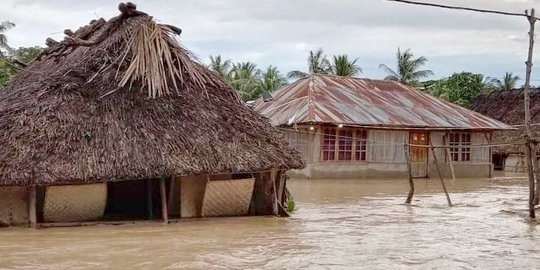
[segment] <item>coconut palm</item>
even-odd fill
[[[210,63],[208,67],[212,70],[216,72],[220,76],[225,79],[229,77],[231,70],[232,66],[232,62],[230,59],[224,60],[222,59],[221,55],[216,55],[218,56],[210,56]]]
[[[303,77],[309,74],[325,74],[329,73],[330,67],[330,63],[327,58],[322,49],[322,47],[316,51],[310,51],[307,61],[308,63],[308,73],[300,71],[291,71],[286,75],[291,79],[295,79]]]
[[[361,68],[356,64],[358,60],[358,58],[355,59],[351,61],[348,57],[349,56],[345,54],[343,55],[335,55],[333,56],[333,60],[330,66],[330,73],[334,75],[343,76],[347,76],[349,77],[354,76],[362,72]]]
[[[275,91],[287,83],[287,79],[281,74],[277,68],[278,67],[268,66],[265,72],[263,72],[261,78],[259,88],[261,93],[256,96],[252,96],[252,98],[256,98],[261,94],[265,92],[267,92],[271,93]]]
[[[8,44],[7,37],[3,33],[8,30],[14,27],[16,25],[15,24],[9,21],[3,21],[1,22],[0,23],[0,56],[2,56],[2,54],[1,49],[5,49],[9,51],[11,49]]]
[[[405,84],[409,85],[418,81],[419,79],[428,77],[434,74],[431,70],[418,70],[427,63],[427,58],[423,57],[414,58],[414,56],[409,49],[403,52],[398,47],[397,56],[397,66],[395,71],[382,63],[379,67],[389,74],[384,80],[391,80],[398,81]]]
[[[507,91],[515,88],[517,84],[517,81],[520,80],[520,77],[510,72],[506,72],[502,80],[498,79],[493,79],[492,82],[495,88],[499,90],[507,90]]]
[[[250,62],[241,62],[233,65],[230,74],[230,82],[232,87],[239,92],[243,99],[247,100],[251,99],[252,94],[256,91],[259,86],[261,72],[254,63]]]

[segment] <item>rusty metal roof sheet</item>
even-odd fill
[[[512,129],[512,127],[496,120],[414,89],[394,81],[375,80],[317,74],[304,77],[293,83],[284,86],[273,94],[273,100],[264,102],[262,98],[255,101],[253,105],[254,109],[270,119],[274,125],[289,125],[305,123],[326,123],[393,128],[456,129],[480,129],[487,130]]]

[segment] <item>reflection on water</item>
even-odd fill
[[[145,225],[103,226],[35,230],[14,228],[0,230],[0,269],[232,269],[412,269],[423,268],[481,269],[536,268],[540,260],[539,231],[526,220],[527,180],[519,177],[500,177],[490,180],[460,180],[447,183],[455,206],[450,208],[446,206],[446,200],[437,179],[427,180],[421,179],[415,180],[417,192],[411,207],[403,204],[408,188],[407,180],[291,180],[288,187],[295,196],[298,208],[292,218],[254,217],[195,220],[166,225],[157,224]]]

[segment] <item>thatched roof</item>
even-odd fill
[[[510,125],[522,125],[524,124],[524,102],[523,89],[516,89],[508,91],[493,91],[481,94],[474,98],[472,102],[472,109],[480,113]],[[506,131],[494,132],[493,142],[519,142],[524,141],[525,132],[522,126],[518,130],[512,131]],[[531,119],[531,123],[540,123],[540,89],[534,89],[530,91]],[[522,153],[522,147],[518,145],[514,146],[502,147],[495,148],[494,151],[502,154],[517,153]],[[540,134],[540,125],[533,125],[533,136],[538,137]]]
[[[65,30],[67,36],[63,42],[47,40],[49,47],[21,73],[16,77],[6,91],[0,93],[0,185],[42,185],[97,182],[160,177],[166,175],[181,175],[260,171],[275,168],[286,169],[303,167],[303,163],[298,153],[290,148],[279,136],[279,131],[271,126],[267,120],[243,104],[236,93],[214,73],[191,59],[188,52],[179,46],[173,37],[181,31],[175,27],[155,23],[150,16],[136,10],[132,3],[119,5],[122,14],[107,21],[100,19],[76,31]]]

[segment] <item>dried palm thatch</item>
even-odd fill
[[[179,46],[173,37],[181,31],[176,27],[155,23],[150,16],[137,10],[132,3],[119,5],[121,14],[107,21],[99,19],[75,31],[65,30],[67,36],[62,42],[47,39],[48,48],[22,72],[18,75],[0,96],[0,185],[46,185],[86,183],[159,177],[165,175],[189,175],[193,174],[260,171],[272,168],[300,168],[304,165],[298,153],[287,146],[267,120],[242,104],[236,93],[215,74],[193,60],[188,51]]]
[[[524,104],[523,89],[516,89],[508,91],[494,91],[479,95],[473,99],[473,110],[490,117],[510,125],[524,125]],[[500,131],[494,132],[493,142],[525,142],[525,131],[522,126],[518,130]],[[540,89],[534,89],[530,92],[531,104],[531,124],[540,123]],[[500,154],[523,153],[522,145],[512,145],[514,146],[496,147],[492,150],[496,153]],[[533,136],[540,137],[540,125],[532,125]]]

